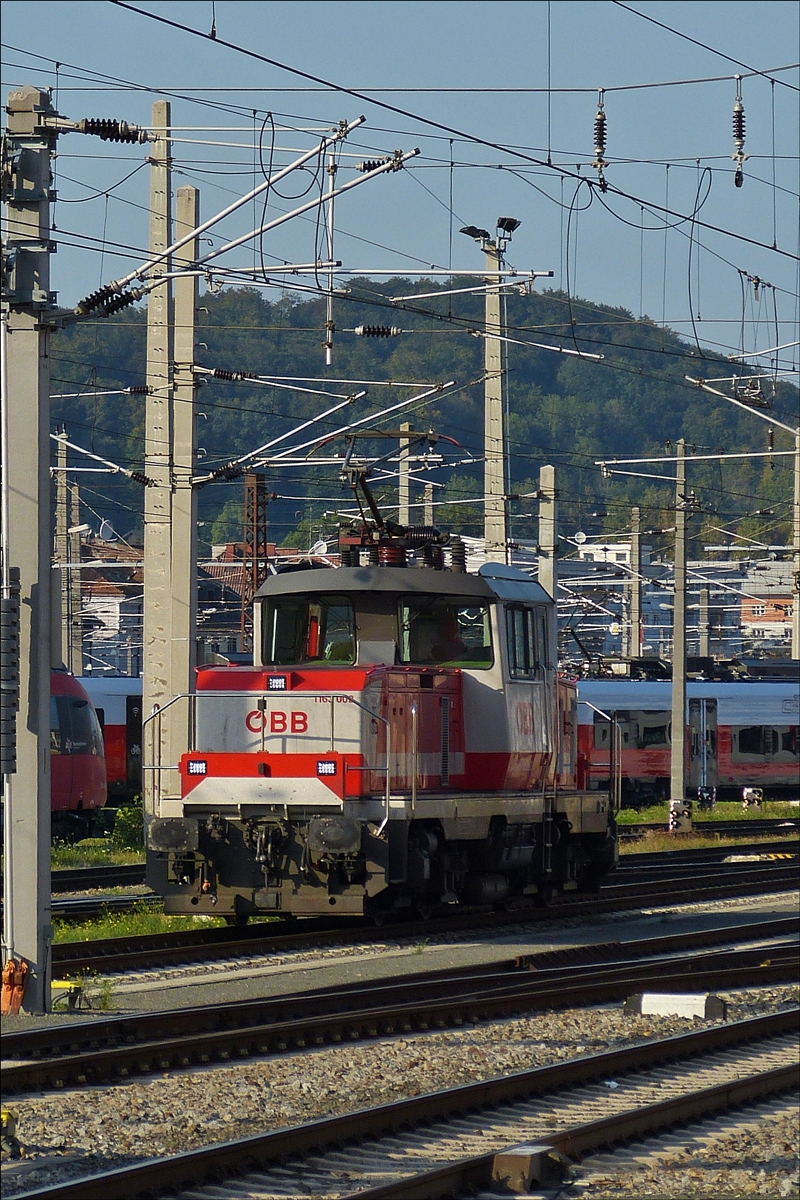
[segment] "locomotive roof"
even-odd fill
[[[394,594],[433,594],[461,598],[494,600],[498,598],[553,603],[545,590],[522,571],[502,564],[489,563],[482,566],[478,575],[425,568],[371,567],[322,568],[278,574],[268,577],[257,593],[258,598],[292,594],[378,592]]]
[[[257,597],[295,594],[376,592],[400,594],[440,594],[460,597],[493,599],[494,594],[488,583],[478,576],[448,571],[438,571],[428,568],[362,567],[323,568],[277,574],[267,578],[257,593]]]

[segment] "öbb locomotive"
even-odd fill
[[[402,548],[381,546],[366,562],[354,547],[349,565],[275,574],[258,591],[254,606],[254,667],[218,666],[198,669],[196,694],[173,699],[170,711],[184,710],[190,748],[170,772],[160,758],[162,710],[145,721],[143,752],[154,786],[147,813],[148,884],[165,898],[166,912],[218,914],[240,923],[256,913],[376,915],[412,906],[425,913],[444,903],[498,904],[525,896],[544,898],[559,890],[594,888],[617,861],[615,818],[607,792],[577,787],[577,704],[574,684],[558,678],[554,658],[556,606],[544,589],[516,568],[487,563],[476,576],[464,572],[462,551],[445,570],[441,549],[411,567]],[[173,783],[179,765],[180,794]]]

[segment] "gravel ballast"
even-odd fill
[[[12,1103],[25,1156],[21,1162],[3,1164],[3,1195],[7,1198],[25,1190],[149,1157],[156,1157],[427,1092],[686,1031],[699,1025],[689,1018],[625,1016],[620,1005],[542,1013],[445,1032],[421,1033],[242,1062],[238,1064],[170,1072],[141,1080],[20,1098]],[[748,1164],[735,1166],[751,1180],[780,1157],[781,1167],[768,1174],[782,1187],[796,1169],[796,1127],[793,1141],[783,1124],[766,1125],[752,1135]],[[799,1000],[796,985],[720,993],[729,1003],[729,1021],[764,1014]],[[576,1195],[709,1195],[715,1192],[645,1191],[643,1173],[634,1192],[601,1190],[617,1183],[573,1185]],[[759,1195],[788,1196],[791,1191],[754,1189]],[[684,1161],[678,1164],[683,1175],[699,1169]],[[725,1172],[724,1146],[718,1152],[719,1171]],[[740,1186],[739,1192],[717,1191],[722,1196],[754,1190]],[[777,1151],[778,1143],[790,1149]]]

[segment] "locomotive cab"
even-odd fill
[[[554,604],[545,591],[520,570],[489,563],[476,576],[455,570],[360,565],[272,575],[258,591],[254,610],[254,667],[207,667],[198,671],[196,695],[183,698],[190,711],[191,749],[180,758],[180,797],[169,797],[148,820],[149,882],[164,895],[167,911],[213,912],[240,918],[259,912],[361,914],[416,905],[428,909],[440,903],[498,902],[592,884],[615,862],[616,845],[607,796],[578,791],[574,775],[575,691],[558,678],[552,658]]]

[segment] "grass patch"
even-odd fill
[[[758,836],[736,835],[673,834],[665,832],[649,831],[640,839],[619,842],[619,855],[655,852],[665,852],[688,849],[714,848],[727,846],[734,847],[744,845],[767,844],[784,839],[788,842],[795,839],[797,835],[795,831],[788,831],[784,834],[763,834]]]
[[[85,867],[109,865],[124,865],[136,863],[144,864],[145,858],[143,851],[129,848],[116,848],[108,838],[91,838],[75,843],[54,842],[51,848],[51,869]]]
[[[753,820],[798,817],[800,812],[797,805],[782,801],[767,801],[758,809],[743,809],[740,801],[718,802],[714,809],[709,811],[701,811],[696,805],[694,809],[694,820],[705,822],[739,820]],[[664,803],[636,810],[627,808],[621,810],[617,815],[617,823],[621,825],[661,822],[666,826],[669,818],[669,804]]]
[[[165,915],[143,903],[124,913],[111,913],[80,923],[54,920],[54,942],[77,942],[155,934],[216,927],[224,923],[222,918],[203,916]]]

